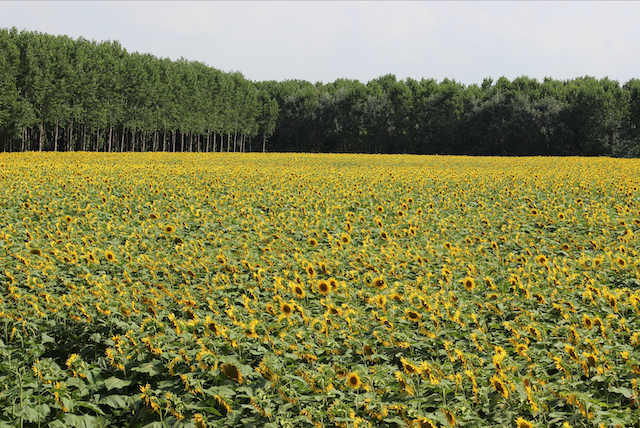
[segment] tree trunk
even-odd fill
[[[263,139],[262,152],[265,153],[266,151],[266,133],[263,133]]]
[[[164,125],[163,140],[162,151],[165,152],[166,150],[166,124]]]
[[[57,152],[58,142],[58,132],[59,122],[57,119],[54,128],[54,152]]]
[[[109,131],[108,144],[108,152],[110,153],[112,149],[112,137],[113,125],[110,125]]]
[[[184,152],[184,134],[185,133],[181,132],[181,152]]]
[[[41,153],[43,146],[43,140],[44,126],[42,122],[40,122],[39,127],[39,150]]]
[[[234,137],[233,144],[234,142],[233,152],[236,152],[237,142],[237,132],[238,134],[237,127],[234,133]]]

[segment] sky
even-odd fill
[[[546,76],[563,80],[584,76],[605,77],[624,83],[632,78],[640,78],[640,2],[558,1],[445,1],[196,1],[4,1],[0,2],[0,27],[98,40],[117,40],[129,52],[151,53],[157,57],[195,60],[224,71],[240,71],[246,78],[256,81],[294,79],[328,83],[340,78],[368,81],[392,73],[399,79],[453,79],[464,84],[481,84],[484,78],[528,76],[542,81]]]

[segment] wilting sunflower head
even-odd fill
[[[238,369],[234,364],[222,364],[221,369],[222,373],[228,378],[234,380],[239,383],[242,383],[243,379],[241,374]]]

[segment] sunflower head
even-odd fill
[[[317,247],[318,243],[318,242],[315,238],[311,238],[308,240],[308,244],[312,247]]]
[[[291,316],[291,315],[293,312],[294,308],[289,304],[285,302],[282,302],[280,306],[281,313],[287,317]]]
[[[533,423],[526,420],[521,417],[517,417],[515,421],[517,425],[517,428],[532,428],[534,427]]]
[[[329,294],[331,291],[331,286],[328,282],[324,280],[319,280],[316,286],[317,290],[320,294],[325,295]]]
[[[380,277],[376,278],[372,281],[372,286],[377,289],[380,290],[384,290],[387,286],[387,285],[384,279]]]
[[[421,318],[421,315],[413,310],[407,309],[405,312],[407,320],[414,322],[419,322]]]
[[[105,257],[107,261],[111,262],[115,262],[117,261],[114,253],[110,251],[105,251]]]
[[[509,394],[508,388],[507,387],[504,383],[499,377],[494,375],[490,380],[492,385],[493,385],[497,392],[505,398],[508,398]]]
[[[462,280],[462,281],[464,288],[468,291],[472,291],[476,286],[474,279],[470,277],[467,277]]]
[[[306,294],[303,285],[298,283],[290,283],[291,290],[295,297],[298,298],[304,298]]]
[[[413,425],[417,427],[418,428],[437,428],[437,426],[434,422],[427,418],[421,418],[413,421]]]
[[[357,373],[353,372],[352,372],[347,375],[346,379],[346,383],[349,388],[356,389],[360,388],[362,384],[360,379]]]
[[[234,380],[239,383],[242,383],[243,379],[241,374],[238,369],[236,365],[232,364],[222,364],[221,369],[222,373],[228,378]]]
[[[166,225],[164,228],[165,233],[171,233],[175,232],[175,227],[172,225]]]

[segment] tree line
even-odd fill
[[[494,155],[593,155],[640,156],[640,80],[632,79],[622,85],[615,80],[584,77],[567,80],[545,78],[543,82],[528,77],[487,79],[480,84],[467,85],[448,79],[397,80],[391,73],[365,83],[343,78],[327,84],[297,80],[253,82],[238,72],[224,72],[196,61],[160,59],[150,54],[129,53],[116,41],[99,42],[14,29],[0,29],[0,151],[35,150],[66,151],[267,151],[395,153]]]

